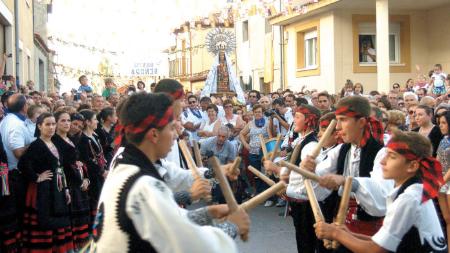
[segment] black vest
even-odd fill
[[[302,140],[300,144],[297,144],[301,146],[300,147],[299,155],[296,160],[295,164],[298,165],[301,163],[301,155],[304,148],[308,143],[313,142],[317,142],[316,132],[312,132],[308,134],[303,141]]]
[[[400,243],[397,248],[396,253],[420,253],[424,252],[429,253],[443,253],[447,252],[446,241],[444,237],[440,238],[433,238],[433,244],[437,247],[444,248],[441,250],[435,250],[426,239],[423,245],[421,244],[420,235],[418,230],[414,225],[403,237]],[[400,188],[395,199],[396,199],[410,186],[416,183],[421,183],[421,179],[414,177],[405,182]]]
[[[361,153],[359,169],[359,177],[370,177],[370,172],[373,170],[374,160],[379,150],[383,148],[383,145],[381,144],[372,137],[367,141],[367,144],[361,149]],[[343,175],[345,167],[345,162],[347,155],[351,148],[351,144],[346,143],[341,146],[338,158],[337,167],[337,175]],[[364,221],[370,221],[377,220],[382,217],[375,217],[368,214],[358,205],[357,212],[358,219]],[[336,206],[336,211],[337,213],[339,201]]]
[[[130,164],[139,167],[139,172],[127,179],[119,195],[118,206],[118,219],[120,230],[129,235],[129,247],[127,252],[146,253],[156,253],[156,251],[153,247],[150,242],[143,240],[139,235],[134,226],[132,221],[128,216],[126,212],[126,205],[128,193],[136,181],[143,176],[150,176],[160,180],[164,181],[159,174],[154,166],[142,152],[133,145],[127,145],[120,158],[117,159],[116,166],[120,164]],[[103,226],[102,222],[98,222],[94,234],[94,241],[98,241],[100,239]],[[101,203],[99,207],[99,213],[104,213],[103,203]]]

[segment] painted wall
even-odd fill
[[[287,88],[296,91],[301,90],[302,86],[306,85],[307,89],[327,90],[330,92],[334,93],[335,83],[334,85],[335,67],[335,63],[334,59],[335,55],[334,36],[334,24],[335,20],[332,12],[314,16],[307,20],[302,22],[292,24],[286,27],[286,30],[288,34],[288,40],[286,48],[286,68]],[[297,72],[297,31],[296,27],[319,19],[319,27],[320,67],[320,75],[297,78],[296,76]]]
[[[326,90],[332,93],[338,93],[344,85],[346,80],[350,79],[354,82],[361,82],[364,86],[366,94],[372,90],[378,90],[376,73],[353,73],[353,38],[352,15],[357,14],[375,15],[375,9],[359,10],[335,10],[308,18],[308,20],[291,24],[285,28],[289,38],[286,47],[286,72],[288,88],[299,91],[304,84],[310,89]],[[391,11],[389,15],[410,15],[411,55],[411,73],[391,73],[389,86],[396,82],[404,85],[407,79],[417,77],[416,65],[420,66],[422,75],[428,73],[435,63],[442,63],[445,72],[450,73],[450,34],[445,29],[450,26],[450,20],[447,15],[450,11],[450,4],[426,11]],[[296,35],[295,26],[314,20],[320,20],[320,75],[298,78],[296,76]]]
[[[236,21],[236,33],[237,51],[238,77],[247,75],[251,76],[253,89],[262,91],[268,86],[263,87],[260,81],[264,76],[265,63],[267,54],[265,52],[267,47],[273,47],[273,55],[274,69],[273,80],[269,85],[272,91],[281,87],[280,82],[280,35],[279,26],[272,26],[271,32],[266,33],[266,20],[264,16],[260,15],[255,15],[253,16],[249,16],[248,19]],[[243,22],[247,20],[248,22],[248,40],[244,42],[243,39]],[[273,41],[269,44],[266,40],[266,36],[270,36]]]

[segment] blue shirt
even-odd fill
[[[217,143],[217,137],[211,137],[207,139],[201,144],[201,155],[205,155],[207,151],[212,151],[214,154],[219,160],[221,164],[225,164],[229,162],[234,161],[237,155],[237,153],[234,145],[228,140],[225,141],[224,144],[221,149],[218,148]]]
[[[78,89],[78,91],[82,91],[80,92],[84,91],[89,93],[93,91],[92,87],[88,85],[85,86],[81,85],[80,86]]]

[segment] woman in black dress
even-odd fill
[[[91,226],[96,214],[97,205],[103,184],[107,174],[106,167],[106,161],[104,157],[103,150],[97,135],[96,136],[95,130],[97,127],[98,123],[95,112],[88,110],[83,110],[79,112],[85,118],[84,127],[77,147],[80,154],[80,159],[86,166],[90,184],[88,190],[90,199],[91,215]]]
[[[25,203],[25,212],[23,222],[23,248],[22,252],[50,253],[57,252],[69,252],[73,250],[73,241],[71,227],[69,206],[71,198],[66,182],[64,171],[62,167],[62,159],[55,145],[51,139],[55,133],[56,124],[54,116],[49,113],[43,113],[37,119],[35,136],[38,137],[29,147],[19,161],[18,168],[22,172],[28,183]]]
[[[99,138],[100,142],[102,146],[105,158],[107,161],[107,166],[109,169],[109,165],[113,157],[114,153],[113,143],[114,139],[114,127],[117,122],[116,110],[112,107],[106,107],[100,111],[97,117],[99,122],[98,126],[95,132]]]
[[[71,211],[71,221],[75,250],[79,250],[88,242],[89,238],[90,210],[89,196],[88,194],[89,180],[87,177],[87,169],[79,158],[79,153],[73,142],[69,139],[68,135],[71,125],[71,119],[69,114],[63,111],[55,112],[56,128],[56,134],[51,138],[57,148],[62,158],[64,171],[67,179],[67,183],[70,190],[72,199],[70,207]]]

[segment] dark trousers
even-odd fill
[[[299,253],[329,253],[334,252],[325,248],[322,240],[317,239],[313,225],[315,224],[315,219],[309,201],[307,201],[300,203],[290,201],[289,204],[291,208],[291,215],[293,219],[296,235],[297,248]],[[329,213],[332,206],[330,201],[325,201],[323,202],[319,202],[321,209],[324,213]]]
[[[314,217],[309,201],[307,201],[300,203],[290,201],[289,204],[291,208],[291,216],[292,216],[295,229],[298,253],[315,253],[317,246],[318,242],[313,226],[315,222]]]
[[[249,162],[251,166],[260,171],[261,171],[262,165],[261,161],[262,157],[261,155],[249,154]],[[267,184],[260,179],[255,177],[255,181],[256,193],[258,194],[269,188]]]

